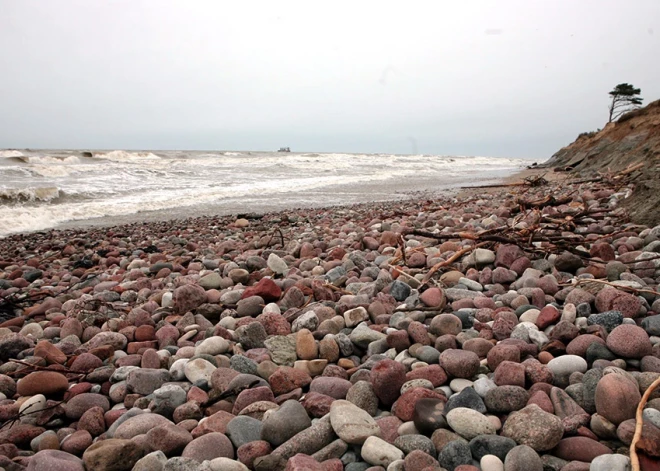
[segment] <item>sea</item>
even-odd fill
[[[272,211],[292,208],[321,207],[401,199],[423,192],[448,190],[462,186],[493,183],[528,165],[531,161],[523,159],[464,156],[226,151],[42,150],[0,150],[0,236],[59,228],[87,227],[93,225],[114,225],[129,222],[176,219],[199,215],[216,214],[221,215]]]

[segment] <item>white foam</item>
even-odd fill
[[[60,189],[58,196],[66,195],[54,204],[53,198],[22,196],[23,200],[33,201],[30,205],[7,205],[0,202],[0,234],[46,229],[65,222],[103,217],[119,217],[146,211],[163,211],[194,206],[237,205],[248,208],[257,201],[299,200],[312,201],[322,192],[336,195],[331,204],[337,204],[345,199],[342,195],[362,195],[365,202],[370,199],[368,183],[379,182],[378,187],[393,194],[400,188],[413,188],[418,182],[440,187],[481,178],[522,167],[529,162],[518,159],[503,159],[480,157],[375,154],[331,154],[259,153],[253,155],[236,153],[184,153],[162,152],[163,158],[149,152],[117,151],[95,154],[96,161],[70,156],[60,158],[48,157],[29,157],[29,165],[12,166],[28,170],[33,174],[27,178],[13,175],[3,182],[11,186],[24,185],[28,196],[37,179],[46,178]]]
[[[0,150],[0,158],[8,158],[23,157],[24,154],[22,152],[14,150]]]
[[[93,157],[100,159],[113,161],[118,162],[136,162],[152,160],[160,160],[160,157],[150,152],[129,152],[121,150],[115,150],[110,152],[104,153],[95,153]]]

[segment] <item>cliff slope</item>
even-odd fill
[[[557,171],[566,171],[586,176],[622,171],[635,166],[640,167],[629,175],[636,185],[632,196],[626,200],[625,205],[628,209],[633,222],[654,226],[660,223],[660,99],[644,107],[625,114],[617,122],[608,124],[601,131],[581,134],[576,141],[560,150],[540,167],[553,168]]]

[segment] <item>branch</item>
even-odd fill
[[[650,396],[657,387],[660,386],[660,376],[651,384],[642,397],[636,411],[636,419],[635,432],[630,447],[630,456],[633,471],[641,471],[639,460],[636,449],[637,443],[641,438],[643,423],[643,410]]]
[[[478,248],[488,244],[488,242],[483,242],[463,249],[458,251],[448,259],[445,261],[440,262],[434,265],[425,276],[422,282],[422,285],[418,289],[427,284],[431,277],[440,269],[451,264],[457,260],[464,255]]]
[[[651,290],[634,288],[626,286],[617,285],[603,280],[593,279],[580,279],[574,284],[569,284],[565,286],[579,286],[584,284],[595,283],[603,284],[614,287],[614,288],[625,291],[629,291],[636,294],[639,293],[643,293],[652,294],[656,296],[660,296],[660,292],[655,291]]]

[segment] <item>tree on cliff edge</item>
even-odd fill
[[[642,103],[643,99],[639,96],[641,92],[641,88],[636,88],[632,85],[627,83],[622,83],[615,86],[613,90],[609,92],[612,100],[609,107],[609,123],[617,119],[623,114],[627,112],[640,107]]]

